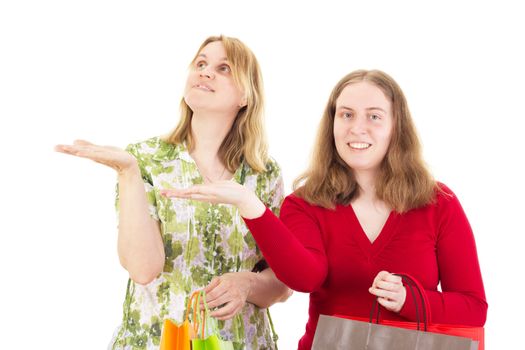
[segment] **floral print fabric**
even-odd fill
[[[162,189],[183,188],[204,182],[195,163],[184,145],[172,145],[157,137],[128,146],[126,150],[136,157],[142,174],[152,217],[159,221],[165,252],[165,263],[163,271],[157,278],[147,285],[141,285],[129,280],[124,305],[123,319],[110,344],[110,349],[159,349],[163,320],[167,318],[179,323],[183,321],[186,302],[192,292],[206,286],[212,278],[228,272],[251,271],[257,262],[263,258],[254,240],[235,207],[221,204],[216,205],[183,199],[170,199],[159,194]],[[247,302],[242,311],[230,320],[218,322],[221,336],[225,339],[233,341],[236,349],[276,349],[275,339],[267,311]],[[268,160],[265,173],[256,173],[244,161],[233,176],[233,180],[253,190],[272,211],[277,214],[284,195],[280,168],[274,160]]]

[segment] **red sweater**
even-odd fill
[[[400,214],[392,212],[376,240],[372,244],[362,229],[351,205],[345,206],[339,205],[333,210],[311,205],[293,194],[286,198],[281,208],[280,221],[269,209],[259,218],[245,221],[266,259],[278,278],[294,290],[310,293],[309,317],[305,334],[299,342],[299,350],[310,349],[315,331],[319,314],[368,317],[374,298],[368,291],[375,276],[382,270],[394,273],[406,273],[415,278],[423,287],[430,306],[432,322],[478,326],[485,325],[487,304],[472,230],[458,199],[450,189],[441,184],[444,193],[438,193],[435,203]],[[416,321],[415,308],[411,295],[407,292],[407,298],[399,315],[382,309],[381,315],[386,319]],[[440,282],[442,291],[437,290]]]

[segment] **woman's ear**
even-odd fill
[[[245,97],[243,97],[240,102],[238,106],[240,107],[238,108],[242,108],[246,106],[247,104],[247,98]]]

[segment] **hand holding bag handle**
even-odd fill
[[[420,287],[416,281],[410,276],[406,274],[394,273],[394,275],[401,277],[404,283],[408,288],[412,297],[414,304],[416,312],[416,318],[417,330],[420,330],[420,318],[419,305],[414,290],[415,288],[418,293],[423,318],[422,321],[424,328],[423,330],[426,332],[430,322],[429,317],[429,312],[427,312],[427,302]],[[380,307],[377,296],[373,305],[370,312],[369,322],[373,323],[374,316],[374,311],[376,311],[376,324],[379,324]]]
[[[377,297],[372,307],[369,318],[355,317],[344,315],[336,315],[332,316],[320,315],[315,334],[312,349],[318,350],[346,348],[357,349],[387,349],[396,350],[419,349],[445,349],[449,350],[453,349],[462,350],[483,349],[483,329],[479,327],[472,327],[457,325],[439,325],[431,323],[429,304],[423,289],[411,276],[404,274],[396,274],[401,277],[411,299],[405,302],[414,302],[417,323],[408,321],[386,320],[380,320],[380,307]],[[377,322],[372,322],[375,314]],[[421,322],[423,326],[423,332],[421,328]]]

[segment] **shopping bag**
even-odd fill
[[[432,323],[427,326],[427,332],[451,335],[456,336],[469,338],[479,343],[478,350],[484,350],[484,327],[476,327],[460,325],[444,324],[438,324]],[[417,329],[417,322],[385,320],[381,320],[381,325],[390,326],[413,330]],[[359,321],[368,322],[370,318],[354,317],[345,315],[335,314],[334,317],[349,319]]]
[[[478,343],[469,338],[446,335],[416,330],[412,330],[360,321],[349,319],[338,318],[332,316],[320,315],[313,342],[312,350],[324,350],[328,349],[337,350],[347,349],[354,350],[354,349],[381,350],[478,350]]]
[[[198,331],[195,337],[191,340],[192,350],[233,350],[233,342],[222,340],[219,334],[217,320],[209,316],[210,312],[207,305],[205,297],[205,292],[201,290],[200,295],[203,307],[197,314],[196,326],[198,327]],[[200,307],[201,303],[198,304]]]
[[[194,325],[190,324],[189,317],[190,311],[191,309],[195,310],[198,302],[198,292],[194,292],[191,296],[186,307],[185,319],[182,324],[179,325],[168,319],[164,320],[161,337],[160,350],[191,350],[191,340],[196,332]]]
[[[430,305],[424,293],[422,292],[423,288],[416,279],[407,274],[397,274],[402,277],[405,283],[410,283],[422,302],[423,308],[422,307],[423,318],[428,322],[424,324],[429,332],[464,337],[466,337],[478,342],[478,350],[484,350],[484,327],[476,327],[463,325],[445,324],[438,324],[431,321]],[[395,326],[408,329],[417,329],[417,323],[411,322],[395,321],[383,320],[382,324]]]
[[[424,300],[424,295],[416,281],[407,275],[400,275],[411,293],[416,307],[417,322],[382,321],[379,325],[379,305],[376,299],[367,323],[365,319],[320,315],[313,342],[312,350],[331,349],[336,349],[401,350],[418,350],[423,349],[434,350],[438,349],[449,350],[479,350],[480,341],[483,342],[483,331],[481,327],[467,327],[447,325],[429,325],[429,318],[428,301]],[[377,324],[373,323],[373,314],[377,307],[377,313],[376,320]],[[420,299],[420,306],[415,294],[414,289],[418,292]],[[422,313],[422,322],[420,322],[420,316],[419,309]]]

